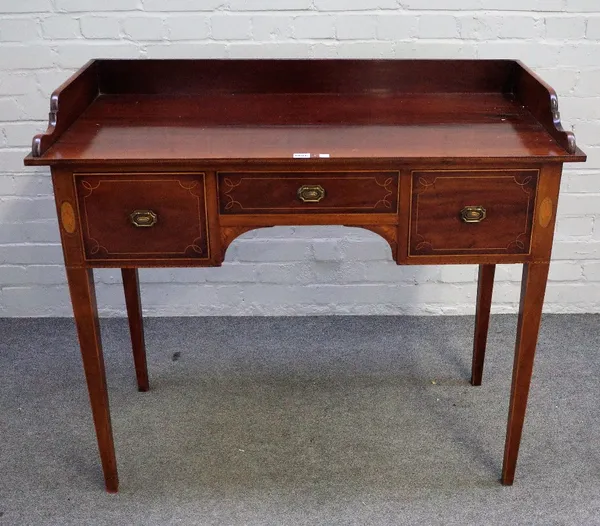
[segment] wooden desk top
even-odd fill
[[[49,130],[34,139],[33,154],[25,162],[39,165],[95,162],[186,161],[247,159],[264,161],[292,159],[294,153],[326,154],[337,160],[405,159],[412,161],[479,159],[557,162],[585,160],[585,154],[576,148],[574,135],[561,129],[555,92],[519,63],[510,61],[302,60],[100,61],[92,61],[53,95]]]

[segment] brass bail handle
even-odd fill
[[[486,209],[481,206],[465,206],[461,211],[461,218],[463,222],[468,223],[478,223],[482,221],[486,218]]]
[[[303,185],[298,189],[297,194],[298,198],[302,201],[308,203],[316,203],[322,200],[325,196],[325,191],[323,187],[319,185]]]
[[[154,226],[157,222],[158,218],[156,213],[151,210],[134,210],[130,215],[130,219],[132,224],[136,227],[144,228]]]

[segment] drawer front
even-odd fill
[[[205,182],[203,173],[165,173],[155,174],[125,173],[115,174],[103,173],[99,174],[76,174],[75,179],[85,255],[88,260],[171,259],[208,259],[209,255],[205,199]]]
[[[478,171],[416,171],[412,173],[412,197],[410,215],[410,228],[409,255],[478,254],[528,254],[530,250],[532,225],[539,170],[482,170]]]
[[[219,172],[218,177],[220,209],[220,214],[247,214],[318,213],[397,213],[398,203],[398,172],[360,172]]]

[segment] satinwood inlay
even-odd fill
[[[64,230],[67,234],[72,234],[76,231],[77,227],[75,213],[73,207],[70,202],[66,201],[61,204],[60,211],[61,223]]]
[[[550,223],[552,219],[553,213],[553,205],[552,201],[549,197],[545,197],[541,203],[539,209],[539,224],[545,229]]]

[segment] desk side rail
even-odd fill
[[[517,61],[517,67],[514,88],[514,94],[517,100],[523,104],[557,142],[561,146],[571,155],[585,155],[577,147],[575,136],[573,132],[565,130],[562,126],[558,104],[558,98],[554,89],[545,82],[535,73],[521,62]]]
[[[91,60],[73,75],[52,93],[50,101],[49,123],[46,132],[33,136],[31,157],[38,158],[42,156],[73,123],[94,100],[99,95],[97,64],[96,60]]]

